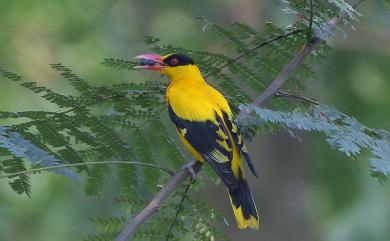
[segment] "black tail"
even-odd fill
[[[249,228],[258,229],[259,227],[259,219],[256,207],[254,202],[247,182],[244,178],[240,171],[239,182],[238,188],[232,191],[229,191],[231,202],[233,209],[239,228],[243,229],[249,227]]]

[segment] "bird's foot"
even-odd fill
[[[188,163],[182,167],[182,170],[187,170],[190,174],[193,181],[195,182],[196,178],[196,174],[194,170],[193,165],[198,161],[192,161]]]

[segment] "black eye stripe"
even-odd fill
[[[162,61],[166,64],[173,67],[176,66],[182,66],[194,64],[193,60],[189,57],[185,55],[179,54],[172,54]]]

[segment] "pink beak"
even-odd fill
[[[134,68],[138,69],[157,70],[161,70],[167,66],[161,59],[163,57],[157,54],[142,54],[137,56],[134,58],[139,60],[139,65],[135,66]]]

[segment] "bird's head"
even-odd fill
[[[199,68],[195,65],[193,60],[189,57],[185,55],[175,53],[162,56],[155,54],[140,54],[134,58],[139,60],[139,65],[135,66],[135,68],[140,69],[159,71],[170,79],[173,80],[180,78],[184,76],[193,75],[200,75]]]

